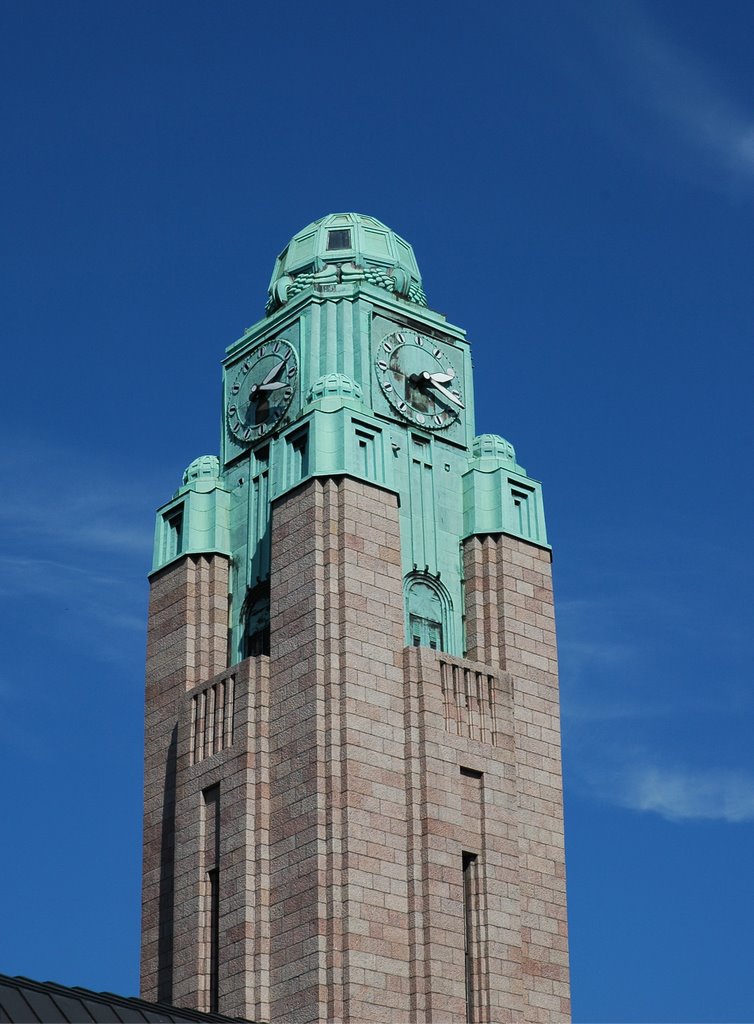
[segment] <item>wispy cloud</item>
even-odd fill
[[[27,495],[19,493],[14,501],[12,495],[0,507],[0,521],[6,534],[18,537],[35,537],[35,547],[42,543],[94,549],[106,552],[127,554],[148,552],[151,546],[151,525],[144,516],[141,522],[134,522],[134,496],[114,485],[106,477],[89,490],[83,491],[76,487],[57,487],[54,500],[47,503],[30,500]]]
[[[14,487],[8,488],[0,505],[0,524],[6,549],[32,550],[35,555],[68,548],[126,557],[141,554],[146,560],[151,549],[154,491],[126,467],[112,467],[91,453],[67,451],[53,446],[27,442],[24,446],[0,454],[0,470],[7,479],[14,481]]]
[[[635,811],[654,813],[670,821],[713,820],[734,823],[754,821],[754,777],[743,773],[717,769],[698,769],[668,768],[638,764],[627,764],[621,770],[604,772],[592,778],[590,787],[596,797]]]
[[[0,570],[4,584],[3,589],[10,593],[27,593],[36,594],[49,590],[54,593],[58,585],[67,588],[76,583],[92,586],[120,585],[120,580],[116,577],[92,570],[82,566],[48,558],[39,558],[28,556],[0,556]]]
[[[754,173],[754,121],[739,108],[734,97],[727,91],[722,78],[703,66],[698,59],[659,36],[655,28],[645,23],[645,31],[633,37],[637,60],[637,78],[643,83],[645,97],[687,141],[721,160],[735,170]]]
[[[135,616],[122,612],[124,602],[132,603],[137,600],[135,595],[143,580],[137,575],[131,576],[125,571],[121,574],[104,572],[100,569],[55,559],[29,556],[0,556],[0,598],[19,598],[27,596],[51,601],[85,611],[87,615],[120,627],[143,629],[143,622]]]
[[[668,562],[657,562],[666,580],[615,579],[613,574],[595,575],[585,597],[558,602],[558,617],[566,780],[569,789],[582,797],[675,822],[714,821],[729,823],[754,821],[754,775],[749,770],[748,748],[740,749],[744,716],[751,716],[750,637],[745,650],[731,641],[725,609],[716,608],[708,586],[699,586],[683,572],[664,574]],[[724,654],[716,658],[711,676],[708,643],[711,635]],[[706,578],[713,578],[713,564]]]
[[[559,647],[562,678],[567,697],[562,706],[562,718],[571,724],[639,718],[659,713],[655,701],[650,702],[634,688],[627,689],[624,681],[631,671],[631,665],[637,663],[640,652],[627,643],[600,636],[600,631],[595,629],[595,639],[588,639],[562,626],[561,620]],[[573,626],[578,617],[572,609],[566,620]],[[580,602],[581,608],[589,620],[587,602]]]
[[[633,103],[637,102],[659,119],[664,129],[685,145],[687,152],[747,179],[754,176],[754,117],[735,93],[735,89],[723,70],[705,62],[701,57],[673,40],[649,14],[640,3],[628,3],[595,9],[597,22],[602,24],[601,41],[608,46],[615,68],[622,68],[625,87]]]
[[[30,644],[39,645],[39,658],[57,661],[52,673],[58,669],[66,651],[82,650],[102,664],[128,665],[143,633],[146,584],[152,537],[152,501],[141,478],[123,467],[114,467],[90,454],[27,442],[27,446],[0,453],[0,473],[13,482],[0,505],[0,600],[6,613],[24,621],[17,635],[8,635],[8,651],[15,658]],[[23,618],[18,608],[34,608],[34,614]]]

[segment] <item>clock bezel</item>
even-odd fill
[[[462,394],[457,383],[459,374],[447,354],[441,341],[412,328],[400,328],[386,334],[378,344],[378,352],[374,362],[375,373],[382,392],[389,404],[404,420],[421,429],[435,432],[446,430],[460,421],[464,406],[453,409],[445,402],[445,413],[438,422],[438,414],[430,414],[411,405],[409,400],[400,397],[395,390],[393,380],[389,379],[394,371],[385,357],[407,346],[411,346],[424,349],[434,361],[444,372],[452,372],[455,384],[452,392],[462,402]],[[427,394],[415,386],[414,391],[420,394]],[[397,337],[401,339],[396,345],[391,341]]]
[[[257,343],[237,364],[237,371],[228,388],[225,407],[225,415],[228,434],[235,443],[243,447],[252,446],[272,436],[284,423],[296,392],[299,372],[298,357],[295,347],[285,337],[273,336]],[[288,384],[286,388],[284,404],[280,405],[274,421],[251,425],[241,425],[236,396],[244,394],[244,384],[260,361],[277,354],[284,349],[287,353],[284,360],[289,366],[287,373]],[[248,406],[250,400],[247,394],[244,400]]]

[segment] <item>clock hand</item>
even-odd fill
[[[449,401],[463,410],[464,406],[461,400],[449,391],[431,375],[427,374],[426,379],[422,373],[422,377],[425,381],[425,382],[438,391]]]
[[[278,365],[271,370],[259,386],[263,388],[277,378],[285,365],[285,361],[281,361]]]
[[[258,386],[258,390],[263,391],[272,391],[281,389],[287,387],[286,383],[282,381],[267,383],[264,382]]]
[[[261,384],[253,384],[250,389],[249,394],[251,399],[255,399],[258,395],[260,391],[266,391],[275,390],[286,386],[281,382],[276,384],[272,383],[282,370],[287,363],[283,360],[269,372]]]
[[[446,384],[451,382],[455,376],[454,371],[449,373],[436,373],[428,375],[431,381],[437,384]]]

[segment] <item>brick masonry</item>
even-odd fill
[[[187,689],[225,667],[227,652],[228,559],[219,555],[189,555],[173,563],[152,578],[148,620],[146,682],[142,904],[141,988],[144,999],[173,1002],[175,875],[175,808],[178,761],[178,721]]]
[[[570,1016],[558,676],[550,551],[505,535],[470,538],[463,544],[467,602],[467,640],[469,656],[503,668],[512,676],[514,688],[513,713],[521,927],[521,959],[525,1020],[544,1024]]]
[[[153,579],[148,666],[145,839],[143,994],[208,1010],[212,947],[208,879],[216,849],[220,880],[218,992],[220,1012],[259,1021],[467,1021],[465,919],[471,922],[472,1021],[567,1021],[569,1012],[557,679],[549,551],[504,535],[465,541],[468,660],[423,648],[405,648],[397,499],[390,493],[346,477],[310,480],[278,501],[272,510],[271,655],[226,668],[227,561],[218,556],[183,558]],[[473,859],[473,897],[465,915],[463,863]],[[214,799],[219,801],[219,845],[214,845]]]
[[[274,680],[270,716],[271,813],[271,1007],[273,1020],[392,1020],[405,1011],[408,987],[406,832],[402,695],[403,605],[396,497],[348,478],[309,483],[278,503],[273,515],[271,653]]]

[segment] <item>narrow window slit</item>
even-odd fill
[[[472,1024],[475,1020],[476,994],[475,989],[475,975],[477,888],[477,854],[464,851],[462,855],[464,951],[465,975],[466,1014],[467,1024]]]

